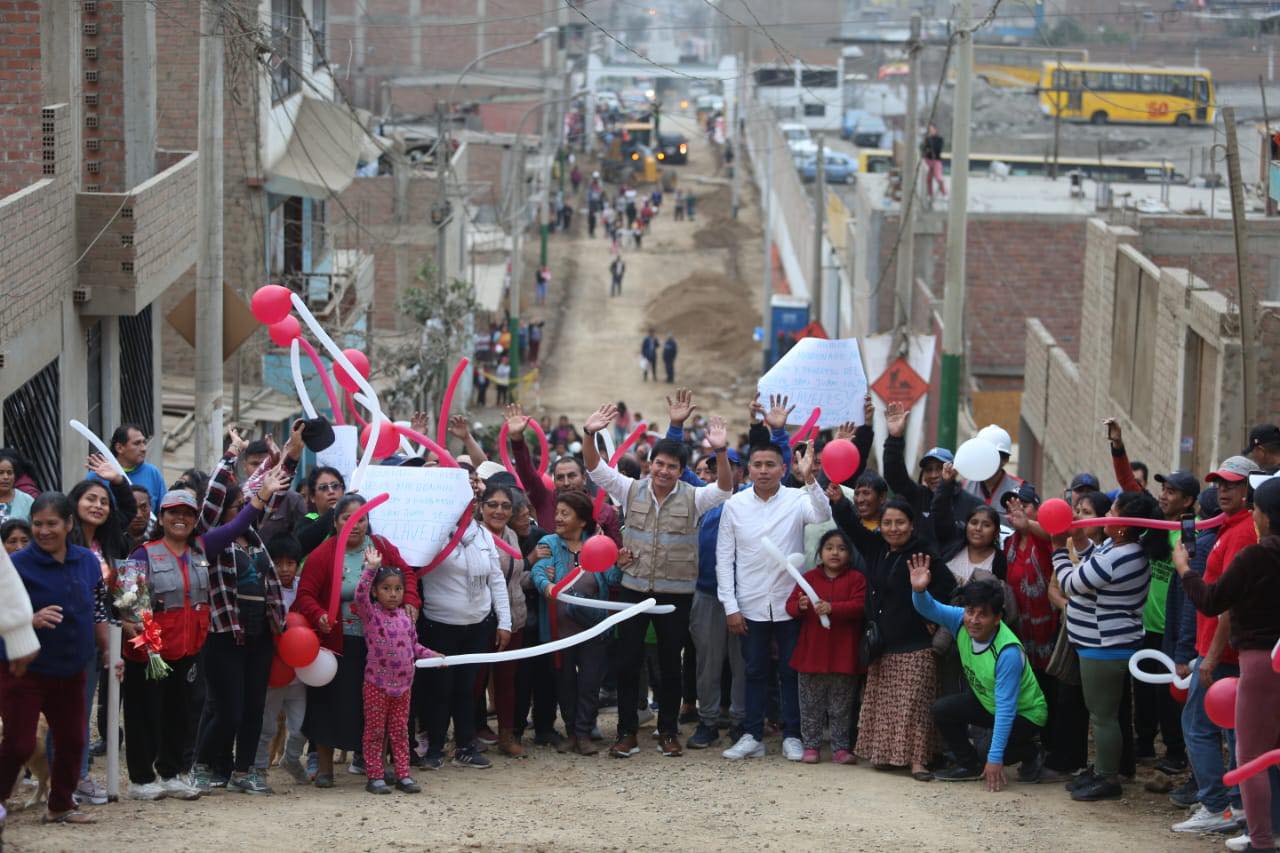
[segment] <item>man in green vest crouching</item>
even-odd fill
[[[985,778],[988,791],[1000,791],[1007,783],[1004,769],[1005,763],[1040,762],[1042,757],[1037,736],[1047,720],[1047,705],[1015,632],[1002,622],[1004,597],[1000,584],[987,581],[971,581],[957,592],[961,607],[940,604],[926,591],[931,579],[928,556],[917,554],[909,560],[913,606],[923,617],[949,630],[956,638],[956,644],[972,693],[955,694],[938,699],[931,708],[933,717],[958,765],[933,774],[940,781],[964,781]],[[985,767],[967,733],[970,725],[993,730]]]

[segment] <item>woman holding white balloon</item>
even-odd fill
[[[272,496],[287,486],[287,477],[273,474],[264,477],[259,490],[230,522],[196,536],[197,504],[193,494],[185,490],[171,490],[162,497],[158,519],[161,535],[134,551],[130,561],[141,569],[162,643],[159,653],[170,669],[163,677],[153,679],[148,673],[150,666],[148,652],[127,641],[142,634],[147,626],[130,613],[122,613],[125,667],[122,693],[131,799],[153,800],[168,796],[189,800],[199,796],[201,790],[180,776],[182,757],[190,736],[188,729],[192,686],[187,677],[204,645],[210,625],[210,576],[208,554],[219,554],[258,521]]]
[[[362,622],[351,607],[363,571],[365,547],[372,547],[381,555],[382,565],[399,569],[407,580],[415,576],[394,545],[371,532],[366,514],[357,516],[342,552],[338,553],[338,538],[335,534],[321,543],[305,560],[293,611],[303,615],[320,636],[320,658],[336,655],[336,670],[328,682],[299,676],[309,687],[302,731],[312,742],[318,758],[315,786],[323,788],[334,787],[333,756],[335,748],[357,753],[351,765],[359,774],[364,772],[361,754],[364,724],[363,713],[363,690],[366,653]],[[366,502],[364,496],[349,494],[336,504],[335,530],[340,530]],[[405,584],[404,602],[412,619],[416,619],[421,600],[416,582]],[[329,610],[335,579],[340,585],[338,619],[331,618]]]

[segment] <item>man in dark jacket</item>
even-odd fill
[[[648,363],[643,375],[644,381],[647,381],[651,373],[655,382],[658,381],[657,368],[657,361],[660,342],[651,328],[642,343],[641,355]]]
[[[669,334],[662,347],[662,356],[664,364],[666,376],[666,381],[669,385],[674,382],[674,367],[678,349],[677,343],[673,335]]]
[[[931,448],[920,458],[918,478],[911,478],[905,463],[905,435],[908,413],[899,403],[890,403],[885,410],[886,425],[888,434],[883,447],[884,476],[894,495],[910,503],[922,521],[916,525],[916,533],[924,542],[936,547],[938,543],[933,524],[925,522],[931,514],[934,495],[941,484],[944,464],[954,462],[954,455],[949,449],[938,447]],[[962,528],[972,510],[981,503],[978,498],[962,489],[954,489],[953,494],[953,519]]]

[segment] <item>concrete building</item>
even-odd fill
[[[0,423],[5,443],[31,461],[41,488],[59,488],[83,478],[87,444],[67,423],[76,418],[104,437],[123,421],[137,422],[153,434],[161,431],[162,385],[165,369],[160,346],[162,315],[156,303],[196,259],[196,158],[192,145],[166,148],[158,136],[155,67],[155,7],[146,3],[86,1],[72,4],[40,0],[16,0],[0,6],[0,156],[0,289],[5,307],[0,323]]]
[[[1114,416],[1121,425],[1130,459],[1145,461],[1153,473],[1187,467],[1201,475],[1224,458],[1241,452],[1249,426],[1243,419],[1244,395],[1255,396],[1258,421],[1275,421],[1280,412],[1280,378],[1269,368],[1280,351],[1280,304],[1264,300],[1260,305],[1256,346],[1259,388],[1243,388],[1239,314],[1232,299],[1190,269],[1154,260],[1170,239],[1167,223],[1141,219],[1132,227],[1091,219],[1087,221],[1078,355],[1072,356],[1036,316],[1026,318],[1025,348],[1026,362],[1018,432],[1021,474],[1041,486],[1041,495],[1057,494],[1077,472],[1091,471],[1100,477],[1105,488],[1114,486],[1110,456],[1101,421]],[[1278,242],[1272,229],[1269,243]]]

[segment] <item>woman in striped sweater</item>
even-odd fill
[[[1080,775],[1069,787],[1072,798],[1083,802],[1121,797],[1119,769],[1123,736],[1117,713],[1128,674],[1127,659],[1141,646],[1144,633],[1142,616],[1150,580],[1149,559],[1168,559],[1170,541],[1164,532],[1111,523],[1102,528],[1107,539],[1100,545],[1089,545],[1080,555],[1080,562],[1074,565],[1066,547],[1067,534],[1054,537],[1053,566],[1059,585],[1068,598],[1067,615],[1068,636],[1079,653],[1082,687],[1094,732],[1096,751],[1094,770]],[[1118,496],[1106,517],[1162,518],[1158,504],[1147,492],[1125,492]]]

